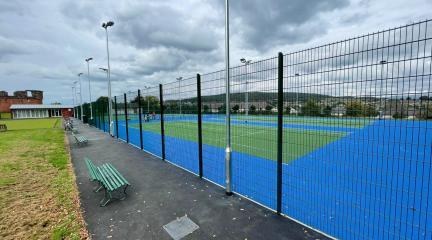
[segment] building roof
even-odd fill
[[[10,109],[14,110],[15,109],[66,109],[73,108],[73,106],[71,105],[55,105],[37,104],[14,104],[10,106]]]

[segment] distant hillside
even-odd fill
[[[269,101],[273,101],[277,99],[277,92],[249,92],[248,97],[250,102]],[[298,101],[305,101],[309,99],[313,99],[318,101],[332,96],[320,94],[298,93]],[[217,94],[219,95],[202,96],[202,102],[225,102],[225,94]],[[238,102],[245,101],[245,93],[231,93],[231,102]],[[283,94],[285,101],[296,101],[297,93],[289,92]],[[187,102],[196,103],[197,98],[192,98],[182,99],[182,101]],[[170,100],[166,101],[169,102]]]

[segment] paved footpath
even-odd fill
[[[325,237],[303,226],[236,195],[230,197],[226,196],[223,189],[194,175],[108,135],[95,128],[83,125],[75,121],[80,134],[89,139],[89,145],[79,148],[71,135],[68,136],[71,144],[71,153],[85,219],[88,225],[88,229],[93,239],[173,239],[162,227],[170,222],[186,215],[200,228],[182,239],[315,239],[325,239]],[[99,207],[98,203],[103,197],[103,191],[94,194],[95,183],[89,181],[85,164],[83,157],[89,157],[97,165],[104,163],[112,163],[125,177],[132,185],[128,190],[128,196],[125,200],[111,202],[105,207]]]

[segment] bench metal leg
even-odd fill
[[[99,182],[99,187],[97,189],[93,190],[93,191],[97,193],[98,192],[102,189],[104,188],[102,184],[100,183]]]
[[[127,195],[126,191],[129,185],[126,185],[124,188],[123,192],[124,196],[118,200],[124,200],[125,199]]]
[[[104,197],[100,202],[100,207],[105,207],[111,200],[112,202],[112,197],[110,192],[105,189],[105,192]]]

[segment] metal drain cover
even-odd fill
[[[174,240],[178,240],[190,234],[196,230],[200,227],[196,224],[190,219],[185,215],[184,217],[178,218],[163,226],[165,230]]]

